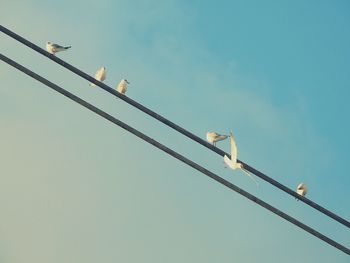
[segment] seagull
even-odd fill
[[[131,84],[125,79],[122,79],[118,85],[117,87],[117,91],[122,94],[125,94],[127,90],[127,84]]]
[[[54,43],[48,42],[46,44],[46,48],[49,53],[55,55],[55,53],[66,50],[70,48],[72,47],[70,46],[65,46],[67,47],[61,46],[59,45]]]
[[[305,196],[307,194],[308,190],[307,186],[305,185],[307,184],[301,183],[297,186],[297,191],[296,189],[297,194],[302,195],[300,196]]]
[[[227,166],[228,167],[234,170],[236,169],[240,169],[256,183],[257,187],[259,186],[257,182],[248,171],[244,169],[243,164],[239,162],[237,162],[237,148],[235,140],[232,132],[230,132],[230,136],[231,154],[231,160],[226,154],[224,157],[224,162]]]
[[[221,135],[215,132],[207,132],[206,135],[207,141],[211,143],[215,146],[216,146],[216,142],[223,140],[224,140],[229,136],[225,135]]]
[[[98,70],[97,71],[95,75],[95,79],[101,82],[105,80],[106,78],[106,68],[104,67],[102,67]],[[88,84],[93,87],[95,86],[97,86],[93,83]]]

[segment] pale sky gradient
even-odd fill
[[[309,187],[309,198],[349,220],[350,216],[349,137],[350,87],[350,4],[346,1],[257,1],[117,0],[85,1],[1,0],[0,23],[44,48],[46,40],[73,47],[58,56],[93,76],[98,68],[105,66],[107,70],[106,84],[115,87],[123,77],[131,82],[127,95],[203,138],[208,130],[227,133],[232,129],[238,142],[239,158],[291,188],[304,181]],[[301,262],[349,262],[348,256],[197,172],[118,127],[111,124],[4,63],[0,63],[1,86],[0,91],[0,262],[8,263],[177,262]],[[87,82],[1,33],[0,40],[1,52],[103,109],[209,169],[350,248],[350,230],[259,180],[260,188],[242,174],[223,168],[222,158],[187,139],[98,88],[90,88]],[[229,141],[217,144],[229,152]]]

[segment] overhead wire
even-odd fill
[[[268,203],[247,192],[200,165],[146,135],[98,108],[84,100],[37,74],[25,67],[0,53],[0,59],[20,71],[40,82],[91,111],[131,133],[159,149],[184,163],[205,175],[209,177],[230,189],[242,195],[251,201],[279,216],[289,222],[332,246],[345,253],[350,255],[350,249],[335,241],[289,215],[274,207]]]
[[[83,78],[95,84],[104,90],[138,109],[161,122],[198,143],[205,147],[222,156],[226,155],[230,157],[230,154],[218,148],[178,125],[162,116],[139,103],[129,97],[122,94],[80,70],[54,55],[51,54],[38,46],[12,31],[1,25],[0,26],[0,31],[41,54]],[[327,216],[349,228],[350,228],[350,222],[344,218],[316,203],[304,196],[298,195],[296,192],[272,178],[252,167],[246,163],[240,160],[237,160],[242,163],[244,168],[248,171],[290,195],[298,199]]]

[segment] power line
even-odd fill
[[[260,199],[238,187],[230,182],[224,179],[194,162],[146,135],[128,125],[89,103],[71,93],[46,79],[37,74],[12,60],[4,55],[0,54],[0,59],[17,69],[47,86],[65,96],[84,107],[92,111],[102,117],[117,125],[145,141],[161,150],[186,164],[232,190],[242,195],[248,199],[286,220],[334,247],[347,254],[350,255],[350,249],[333,240],[285,213]]]
[[[4,33],[41,54],[45,56],[88,81],[94,83],[101,88],[113,95],[121,99],[145,113],[149,115],[168,126],[198,143],[222,156],[226,155],[230,156],[229,154],[214,146],[190,132],[160,115],[128,97],[119,93],[115,90],[103,83],[98,81],[89,75],[59,58],[49,53],[38,46],[1,25],[0,26],[0,30]],[[292,196],[298,199],[317,210],[349,228],[350,228],[350,222],[318,204],[303,196],[299,195],[289,188],[270,177],[250,166],[242,161],[237,160],[242,163],[245,169],[269,183]]]

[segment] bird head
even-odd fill
[[[124,81],[128,84],[130,84],[127,79],[124,79]]]
[[[302,183],[298,185],[297,188],[297,193],[303,196],[305,196],[307,194],[308,190],[307,186],[303,183]]]
[[[307,190],[307,186],[303,183],[301,183],[297,186],[297,190]]]

